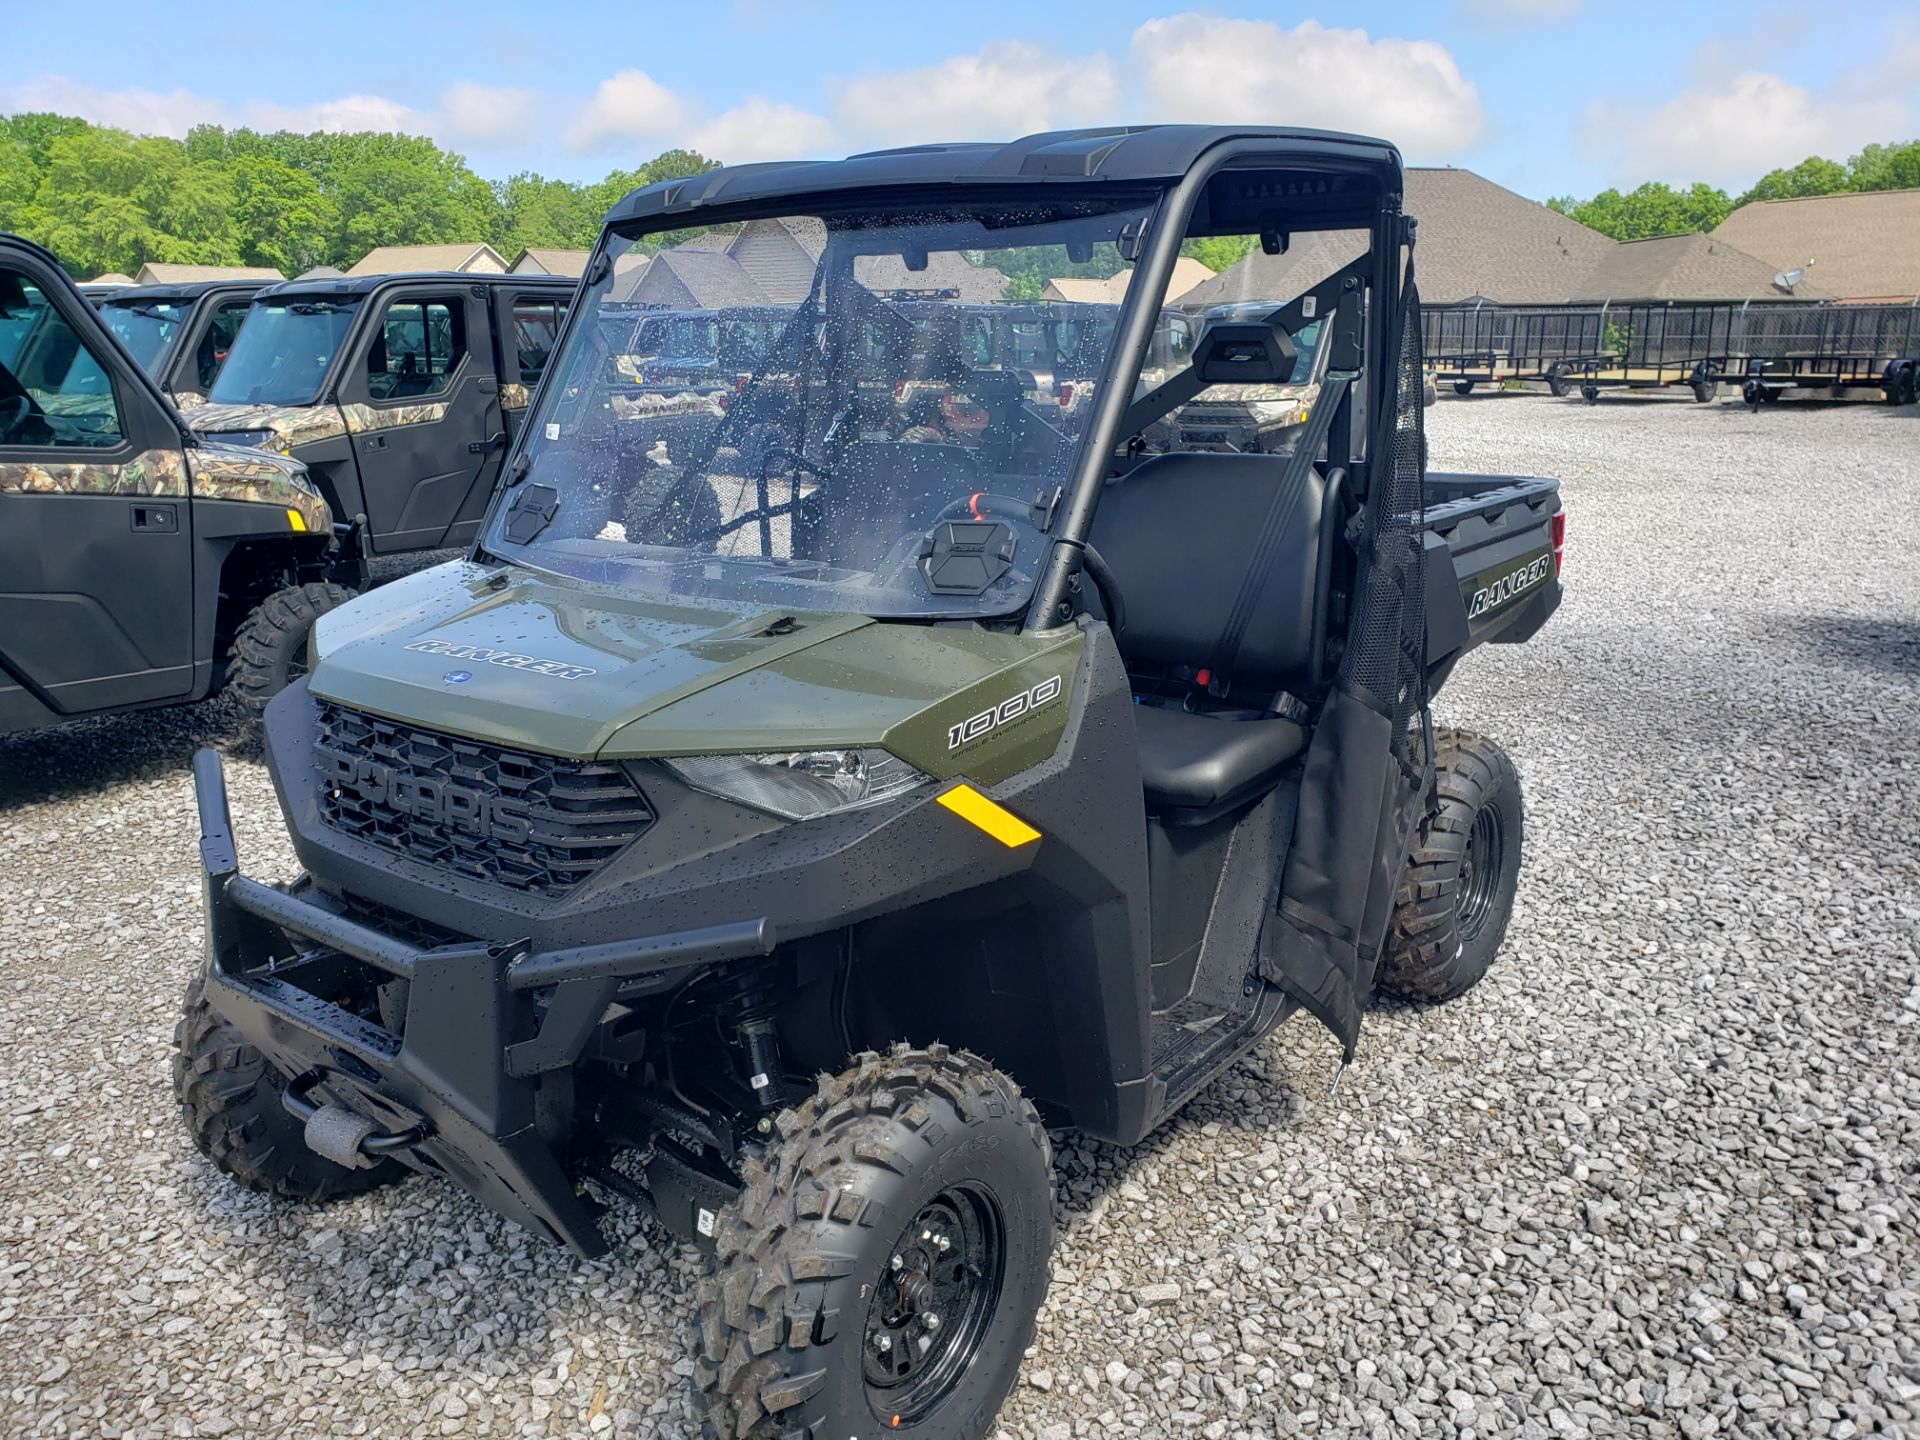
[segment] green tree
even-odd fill
[[[324,262],[339,219],[334,205],[313,177],[264,153],[244,153],[233,160],[233,219],[241,241],[241,257],[244,264],[272,267],[291,277]]]
[[[1183,242],[1181,252],[1183,256],[1195,259],[1217,274],[1230,268],[1246,257],[1251,251],[1254,241],[1253,236],[1222,236],[1218,237],[1194,237]]]
[[[366,133],[336,138],[349,142],[324,170],[338,218],[332,244],[332,263],[348,266],[376,246],[443,243],[482,238],[494,232],[492,191],[456,155],[443,151],[423,137]]]
[[[1920,188],[1920,139],[1888,145],[1873,144],[1865,147],[1861,153],[1850,158],[1848,166],[1852,189],[1864,191],[1895,189]]]
[[[54,142],[62,137],[94,128],[85,120],[44,112],[24,112],[0,119],[0,127],[11,138],[25,145],[36,170],[44,171],[49,163],[49,155]]]
[[[84,275],[110,270],[133,271],[154,253],[155,225],[136,195],[146,181],[142,159],[132,135],[116,130],[86,127],[59,135],[50,142],[35,198],[27,211],[25,232],[51,249],[73,273]]]
[[[497,248],[510,259],[524,246],[588,249],[598,232],[601,214],[590,205],[586,188],[524,171],[494,185],[501,225],[494,238]]]
[[[1822,157],[1810,156],[1797,165],[1768,172],[1737,200],[1736,206],[1756,201],[1826,195],[1853,188],[1847,166]]]
[[[1701,182],[1681,190],[1660,182],[1647,182],[1627,193],[1611,188],[1583,202],[1571,196],[1550,199],[1547,206],[1619,241],[1714,229],[1734,207],[1726,192]]]
[[[0,133],[0,230],[19,230],[27,224],[27,211],[38,187],[39,174],[26,143]]]

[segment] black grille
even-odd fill
[[[560,759],[451,736],[321,702],[315,753],[322,819],[330,828],[463,875],[534,894],[557,895],[572,889],[647,828],[655,816],[621,764]]]

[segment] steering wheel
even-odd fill
[[[37,408],[29,395],[0,396],[0,436],[11,436],[16,429],[34,415]]]

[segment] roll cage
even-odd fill
[[[1030,200],[1069,208],[1077,195],[1108,204],[1129,193],[1150,201],[1150,218],[1139,232],[1121,236],[1122,254],[1135,265],[1080,447],[1051,519],[1049,548],[1020,622],[1028,630],[1054,629],[1074,613],[1069,595],[1085,565],[1087,540],[1101,492],[1128,440],[1135,380],[1148,363],[1165,293],[1185,238],[1256,234],[1270,254],[1284,251],[1293,232],[1355,229],[1368,235],[1367,249],[1338,278],[1351,277],[1363,296],[1358,354],[1344,357],[1360,377],[1325,400],[1338,408],[1325,430],[1328,467],[1345,467],[1356,499],[1368,493],[1369,427],[1391,425],[1395,411],[1394,366],[1376,362],[1394,351],[1402,251],[1412,232],[1403,212],[1404,168],[1395,146],[1366,137],[1292,128],[1161,126],[1146,128],[1055,132],[1001,145],[946,145],[862,154],[844,160],[732,167],[641,188],[611,210],[581,284],[597,284],[611,268],[616,250],[645,235],[777,217],[801,207],[819,215]],[[575,306],[555,344],[563,352],[585,307]],[[520,451],[529,425],[505,463],[505,475],[525,473]],[[481,527],[476,559],[493,522],[491,514]]]

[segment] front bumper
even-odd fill
[[[325,904],[316,891],[272,888],[240,875],[221,764],[215,752],[202,749],[194,759],[208,943],[206,991],[210,1003],[288,1080],[297,1105],[335,1105],[375,1125],[361,1153],[391,1155],[418,1170],[451,1178],[499,1213],[589,1257],[605,1252],[598,1207],[578,1195],[551,1134],[543,1132],[542,1078],[572,1068],[616,995],[633,996],[691,966],[769,954],[773,943],[767,922],[751,920],[627,941],[534,953],[526,942],[470,942],[422,949],[358,923]],[[325,999],[330,976],[349,963],[406,985],[399,1034]]]

